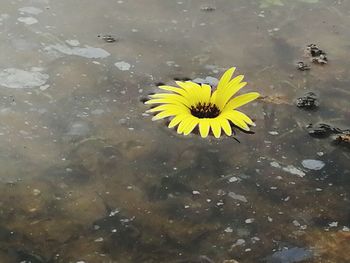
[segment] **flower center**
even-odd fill
[[[215,117],[219,116],[220,112],[219,108],[214,104],[210,103],[202,103],[200,102],[194,106],[191,106],[190,110],[192,115],[199,118],[215,118]]]

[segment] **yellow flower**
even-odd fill
[[[162,104],[149,110],[149,112],[158,112],[151,120],[157,120],[169,117],[173,117],[167,127],[172,128],[178,125],[177,130],[179,134],[189,135],[198,124],[201,137],[205,138],[208,136],[210,128],[215,137],[219,138],[221,134],[221,128],[228,136],[232,135],[231,123],[236,126],[246,131],[249,131],[249,125],[255,125],[249,117],[236,109],[256,99],[260,96],[258,92],[251,92],[236,97],[232,97],[248,83],[241,82],[245,76],[241,75],[231,79],[236,68],[230,68],[222,76],[214,92],[210,85],[204,84],[200,85],[191,81],[182,82],[176,80],[176,84],[180,87],[164,86],[158,88],[171,92],[163,93],[158,93],[150,96],[151,99],[144,103],[149,104]]]

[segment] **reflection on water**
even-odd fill
[[[331,135],[321,139],[310,137],[306,128],[309,124],[326,123],[342,129],[350,128],[349,93],[349,2],[328,0],[312,1],[195,1],[149,0],[147,5],[134,1],[83,1],[18,0],[2,4],[0,15],[0,98],[1,102],[0,153],[1,174],[0,179],[0,262],[206,262],[348,262],[350,258],[347,250],[350,236],[349,194],[350,190],[349,145],[333,143]],[[156,89],[156,82],[171,83],[174,78],[196,78],[212,81],[231,65],[236,65],[249,81],[247,90],[257,90],[265,97],[244,110],[256,119],[255,135],[238,133],[240,144],[231,138],[203,140],[197,136],[181,137],[161,123],[153,123],[144,111],[148,108],[139,101]],[[323,66],[311,63],[304,54],[304,48],[311,43],[316,43],[327,52],[329,63]],[[296,108],[295,100],[312,91],[319,100],[319,107],[310,111]],[[296,65],[300,60],[312,65],[309,71],[298,71]]]

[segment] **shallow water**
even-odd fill
[[[299,1],[285,0],[228,1],[220,0],[148,0],[146,5],[134,0],[113,1],[109,0],[92,1],[15,0],[1,2],[0,21],[0,115],[2,124],[0,128],[0,262],[78,262],[82,263],[117,262],[219,262],[232,259],[242,263],[257,262],[349,262],[350,214],[349,194],[350,190],[349,148],[345,145],[335,145],[330,138],[319,139],[308,136],[307,124],[327,123],[343,129],[350,127],[349,53],[350,27],[350,2],[339,0]],[[139,101],[155,90],[158,82],[173,84],[174,78],[217,78],[230,66],[237,66],[240,74],[244,74],[249,84],[246,90],[258,91],[265,97],[243,109],[256,120],[255,135],[236,132],[241,144],[230,138],[204,140],[196,135],[182,137],[166,127],[163,122],[152,122],[145,112],[149,108]],[[304,48],[314,42],[327,52],[329,63],[323,66],[311,63],[304,55]],[[295,100],[309,91],[315,92],[321,101],[318,110],[306,111],[295,107]],[[295,64],[301,60],[311,64],[311,71],[297,71]],[[116,41],[106,42],[103,35],[111,35]]]

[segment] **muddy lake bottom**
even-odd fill
[[[148,0],[147,4],[134,0],[113,1],[109,0],[93,1],[13,0],[0,3],[0,263],[140,263],[292,263],[297,262],[320,263],[350,263],[350,149],[349,145],[350,113],[350,2],[339,0],[197,0]],[[144,102],[149,94],[159,91],[157,84],[175,85],[174,80],[191,80],[215,85],[224,71],[234,65],[238,74],[243,74],[248,84],[243,92],[258,91],[262,97],[242,109],[255,120],[254,135],[236,129],[238,141],[230,137],[202,139],[198,134],[183,136],[166,127],[167,121],[153,121]]]

